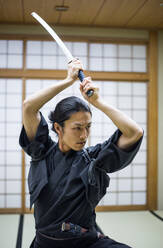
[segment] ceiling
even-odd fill
[[[153,29],[163,29],[163,8],[160,3],[163,5],[163,0],[0,0],[0,23],[7,24],[34,24],[38,25],[37,21],[29,14],[34,11],[40,15],[44,20],[50,24],[59,25],[63,25],[104,27],[130,28]],[[59,12],[55,10],[55,6],[59,5],[69,6],[69,9],[66,11]]]

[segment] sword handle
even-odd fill
[[[82,83],[83,79],[84,81],[85,76],[82,70],[79,70],[78,75],[78,77]],[[94,93],[94,91],[92,90],[88,90],[86,93],[88,97],[91,97]]]

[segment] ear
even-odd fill
[[[62,128],[56,121],[54,124],[54,128],[56,131],[58,135],[59,136],[60,136],[62,132]]]

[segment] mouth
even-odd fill
[[[83,146],[86,144],[86,141],[82,142],[78,142],[77,144]]]

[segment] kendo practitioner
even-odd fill
[[[90,77],[85,78],[80,85],[80,90],[82,95],[85,100],[74,96],[67,97],[60,101],[49,115],[50,122],[52,123],[52,130],[58,135],[58,143],[54,142],[49,135],[48,125],[39,109],[59,93],[72,85],[77,80],[79,70],[83,69],[81,62],[77,59],[73,59],[68,65],[67,77],[63,80],[37,92],[26,99],[23,104],[23,125],[19,140],[21,146],[27,154],[31,156],[31,163],[28,177],[28,181],[30,196],[30,208],[34,203],[34,211],[36,234],[34,239],[31,244],[31,248],[101,248],[126,248],[130,246],[117,242],[101,233],[96,224],[96,219],[95,208],[101,199],[106,194],[106,189],[109,185],[109,177],[107,173],[112,173],[122,169],[128,165],[132,161],[140,147],[143,135],[143,130],[137,123],[128,117],[122,112],[104,101],[100,95],[98,87],[94,85]],[[92,114],[87,102],[103,112],[117,126],[117,130],[105,141],[90,147],[84,148],[90,132]],[[93,90],[94,94],[89,98],[86,94],[88,90]]]

